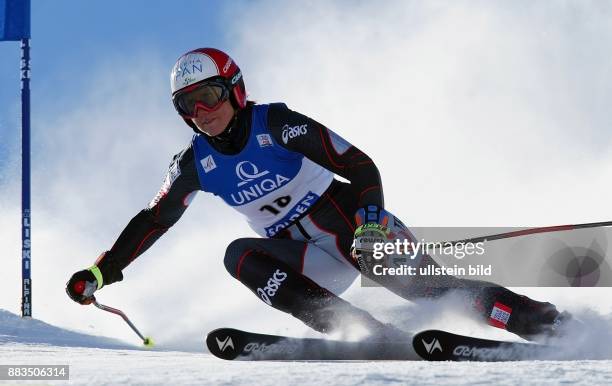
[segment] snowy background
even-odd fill
[[[411,226],[536,226],[609,220],[609,192],[612,187],[612,116],[608,107],[612,96],[612,3],[597,1],[385,1],[289,2],[283,1],[189,2],[157,4],[154,10],[146,1],[90,3],[64,0],[56,2],[33,2],[32,78],[33,185],[33,317],[62,328],[139,343],[118,317],[70,302],[63,289],[72,272],[88,267],[102,251],[109,249],[128,221],[156,194],[172,156],[188,143],[192,131],[177,117],[169,98],[169,72],[177,57],[195,47],[214,46],[228,51],[242,68],[250,98],[262,103],[280,101],[328,126],[372,156],[382,173],[387,207]],[[201,352],[205,332],[225,325],[262,332],[311,335],[301,323],[268,307],[226,273],[222,262],[225,246],[235,238],[254,234],[239,216],[212,197],[200,194],[178,224],[124,272],[125,280],[100,291],[99,301],[124,310],[142,331],[153,336],[161,349]],[[0,243],[4,253],[0,265],[0,309],[20,313],[19,44],[3,43],[0,49]],[[407,330],[435,327],[482,336],[515,339],[510,334],[465,322],[433,305],[413,306],[379,289],[353,287],[346,297],[384,320],[397,322]],[[518,291],[594,320],[604,332],[612,306],[612,290],[524,288]],[[365,374],[347,383],[375,381],[381,383],[405,380],[406,373],[386,365],[364,364],[339,369],[333,380],[343,382],[342,374]],[[409,371],[448,375],[447,383],[456,383],[452,366],[418,364]],[[238,371],[264,378],[285,368],[245,368]],[[28,350],[21,356],[3,346],[0,357],[41,359]],[[549,371],[571,381],[573,369],[551,364]],[[65,354],[74,364],[95,368],[77,355]],[[598,375],[597,364],[583,363],[584,374]],[[518,372],[515,365],[499,369],[501,376]],[[192,372],[202,354],[195,353],[188,366]],[[208,375],[219,362],[206,358]],[[311,370],[296,364],[294,370],[308,376]],[[470,371],[488,373],[488,368],[470,365]],[[125,383],[138,382],[126,371]],[[320,364],[316,371],[326,372],[327,365]],[[367,374],[379,374],[381,378],[369,379]],[[544,381],[548,370],[538,373]]]

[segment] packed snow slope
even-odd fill
[[[206,353],[167,351],[163,347],[147,350],[111,339],[61,329],[37,320],[24,320],[9,312],[0,310],[0,364],[23,365],[70,365],[70,381],[43,381],[42,384],[99,385],[276,385],[282,384],[317,385],[403,385],[408,384],[431,385],[451,385],[484,383],[497,385],[526,384],[550,385],[564,383],[591,385],[596,384],[608,384],[612,382],[612,360],[546,361],[514,362],[499,363],[455,362],[436,363],[415,361],[397,362],[229,362],[220,360]],[[0,384],[23,384],[27,381],[0,381]]]

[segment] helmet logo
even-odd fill
[[[192,81],[196,79],[195,77],[186,77],[197,72],[203,73],[203,65],[200,59],[191,57],[186,57],[178,63],[176,68],[174,76],[175,82],[181,77],[184,78],[182,83],[187,84]]]
[[[182,85],[188,85],[192,82],[196,80],[196,78],[189,77],[185,77],[187,78],[184,78],[182,83],[184,84]]]
[[[231,80],[231,84],[233,85],[237,83],[236,82],[241,78],[242,75],[240,70],[239,72],[234,75]]]
[[[222,70],[224,72],[222,73],[226,73],[229,69],[232,63],[232,59],[228,57],[228,59]]]

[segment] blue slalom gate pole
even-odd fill
[[[31,36],[30,27],[31,20],[30,13],[30,0],[0,0],[0,41],[21,41],[22,54],[21,63],[21,84],[22,128],[22,214],[21,222],[22,232],[22,317],[32,317],[32,312],[31,296],[32,292],[31,267],[31,197],[30,174],[30,54],[29,40]]]
[[[30,162],[31,155],[30,146],[30,52],[29,39],[25,38],[21,40],[22,55],[21,68],[21,84],[22,120],[22,308],[22,317],[32,317],[32,290],[31,267],[31,193]]]

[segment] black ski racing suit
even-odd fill
[[[384,206],[382,187],[379,172],[372,160],[357,148],[349,144],[339,152],[335,143],[339,137],[321,124],[280,104],[270,104],[267,115],[267,126],[276,143],[290,151],[303,154],[308,159],[351,182],[345,183],[334,179],[316,203],[290,225],[269,238],[238,238],[227,247],[224,262],[229,273],[244,284],[265,302],[280,310],[290,313],[318,331],[328,332],[345,328],[345,323],[361,322],[374,330],[385,329],[384,325],[366,313],[338,297],[359,275],[359,267],[349,254],[355,228],[354,212],[367,205]],[[188,206],[195,193],[201,189],[192,142],[187,148],[174,156],[162,188],[148,206],[133,217],[111,248],[102,255],[96,263],[102,274],[104,285],[123,280],[122,271],[176,223]],[[527,337],[540,332],[539,323],[550,323],[557,313],[552,311],[549,304],[537,302],[496,285],[474,286],[474,282],[449,277],[447,287],[436,284],[435,288],[385,282],[386,279],[372,278],[406,299],[443,295],[449,287],[466,289],[469,308],[488,321],[496,303],[501,303],[514,310],[505,326],[508,330]],[[219,137],[205,137],[209,144],[219,152],[228,156],[239,154],[251,136],[253,103],[239,111],[228,129]],[[283,137],[283,128],[303,126],[309,129],[289,141]],[[534,313],[545,315],[534,322]]]

